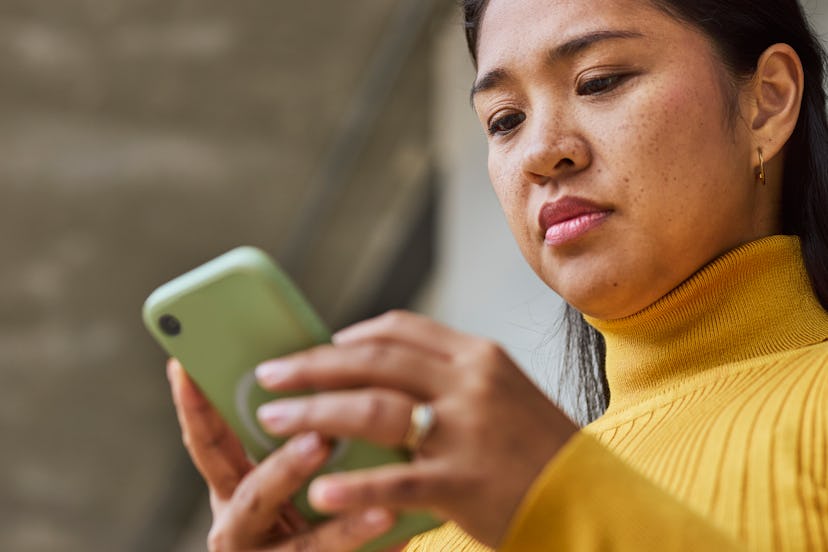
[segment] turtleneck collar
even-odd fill
[[[815,297],[803,264],[798,237],[772,236],[739,247],[710,263],[677,288],[643,311],[623,319],[611,320],[585,319],[604,336],[607,346],[607,375],[611,396],[610,411],[637,403],[713,367],[803,347],[828,340],[828,315]]]

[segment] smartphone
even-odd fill
[[[266,391],[257,384],[254,369],[261,362],[330,342],[330,333],[313,309],[286,275],[266,253],[254,247],[242,246],[222,255],[162,285],[148,297],[143,307],[143,320],[148,330],[168,354],[178,359],[188,374],[238,437],[252,459],[258,462],[284,442],[265,433],[257,421],[256,410],[262,403],[297,393],[274,394]],[[330,459],[318,474],[373,467],[388,463],[410,461],[404,450],[386,448],[357,439],[340,439],[335,444]],[[440,524],[436,519],[426,513],[406,512],[400,514],[392,530],[359,550],[363,552],[381,551]],[[293,498],[294,505],[312,524],[327,518],[311,507],[307,500],[307,483]]]

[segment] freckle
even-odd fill
[[[614,282],[613,285],[613,287],[618,287],[619,285],[619,283],[618,282]]]
[[[630,178],[628,177],[624,177],[624,179],[623,179],[625,183],[629,183],[630,182]]]

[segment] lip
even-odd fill
[[[560,246],[577,239],[604,222],[613,210],[598,205],[586,199],[574,197],[565,197],[555,201],[544,204],[539,213],[539,224],[544,234],[544,242],[551,246]]]

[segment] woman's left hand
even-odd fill
[[[431,405],[437,421],[410,463],[320,477],[311,485],[310,498],[316,508],[333,513],[381,506],[393,509],[426,509],[458,523],[463,529],[483,543],[496,548],[505,538],[509,523],[534,479],[578,428],[521,371],[498,346],[488,341],[463,334],[411,313],[395,311],[348,328],[335,336],[333,344],[262,364],[257,372],[261,385],[275,391],[306,389],[327,391],[304,397],[278,400],[262,407],[258,413],[263,426],[277,436],[315,430],[325,435],[362,438],[387,446],[400,447],[408,430],[413,407],[425,402]]]

